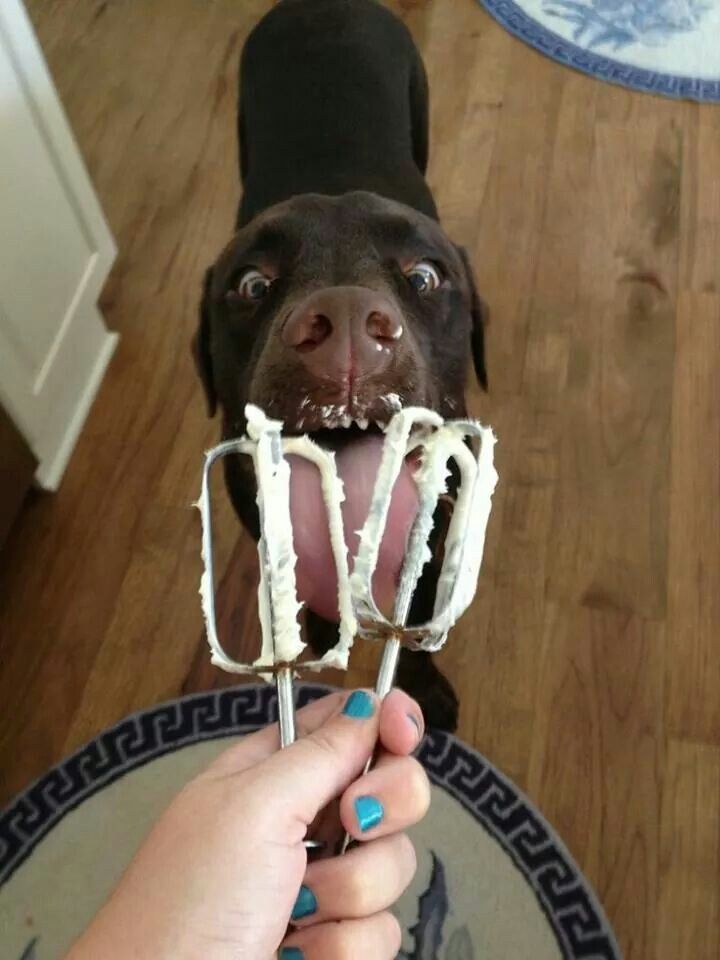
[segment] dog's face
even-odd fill
[[[221,405],[224,437],[242,436],[246,428],[244,405],[254,402],[268,415],[283,421],[287,433],[307,433],[348,460],[342,473],[349,503],[345,527],[360,524],[372,476],[353,496],[353,481],[359,470],[377,466],[377,433],[400,406],[424,405],[449,418],[464,415],[466,371],[471,354],[479,380],[485,385],[482,314],[469,267],[461,251],[449,241],[437,223],[411,209],[369,193],[353,193],[336,198],[306,194],[269,209],[236,234],[207,275],[195,351],[211,414]],[[227,470],[231,496],[242,519],[257,536],[252,469],[240,459],[231,459]],[[322,510],[312,485],[298,481],[292,495],[307,509]],[[410,519],[399,517],[397,556],[404,550],[403,531]],[[306,579],[312,580],[318,571],[308,570]]]

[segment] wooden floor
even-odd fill
[[[523,787],[557,828],[599,892],[629,960],[712,960],[720,949],[720,109],[665,102],[594,82],[545,60],[506,34],[471,0],[400,0],[398,6],[424,51],[433,93],[432,181],[450,234],[469,247],[493,318],[488,333],[492,394],[474,401],[475,410],[496,427],[500,475],[479,597],[440,658],[462,696],[462,734]],[[202,450],[217,438],[217,425],[207,420],[189,354],[202,271],[228,237],[238,194],[234,118],[237,57],[244,35],[267,4],[258,0],[124,0],[29,0],[28,7],[121,252],[102,302],[109,325],[122,334],[119,348],[59,494],[30,502],[2,556],[0,583],[2,800],[103,727],[138,707],[226,681],[208,666],[198,601],[199,524],[190,504],[198,492]],[[253,549],[226,514],[222,523],[223,621],[247,642],[255,635]],[[348,680],[369,681],[374,660],[365,652]]]

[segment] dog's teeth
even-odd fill
[[[344,429],[348,429],[352,424],[352,420],[350,416],[346,414],[341,420],[341,424]]]
[[[369,423],[368,419],[364,418],[361,418],[356,421],[359,428],[364,431],[367,430]]]

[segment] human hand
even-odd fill
[[[277,725],[242,739],[183,789],[154,827],[105,906],[69,954],[67,960],[269,960],[279,948],[282,960],[394,959],[400,947],[400,926],[388,910],[411,881],[416,865],[413,847],[403,830],[423,817],[429,805],[429,784],[421,765],[409,755],[422,738],[422,715],[417,703],[396,689],[380,704],[371,693],[333,694],[297,712],[298,741],[280,752]],[[337,797],[343,826],[360,844],[345,855],[308,863],[303,840],[316,815]],[[368,774],[361,774],[378,738],[382,748],[376,765]]]

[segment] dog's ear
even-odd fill
[[[484,332],[488,317],[488,310],[487,306],[478,293],[473,271],[466,251],[463,247],[457,246],[457,250],[465,268],[466,280],[470,295],[471,317],[472,324],[471,333],[471,347],[475,372],[479,383],[485,391],[488,387],[488,381],[485,360],[485,351]]]
[[[209,416],[214,417],[217,407],[217,396],[214,382],[210,341],[211,334],[210,323],[210,290],[212,279],[212,268],[208,268],[205,274],[199,312],[199,322],[197,331],[192,342],[192,350],[197,370],[204,388]]]

